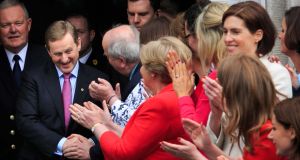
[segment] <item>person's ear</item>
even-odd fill
[[[118,58],[120,62],[120,66],[123,68],[125,68],[127,66],[127,62],[125,58],[121,56]]]
[[[156,77],[156,73],[151,73],[151,77],[154,78]]]
[[[33,19],[29,18],[26,20],[28,24],[28,32],[29,32],[31,28],[32,20]]]
[[[89,31],[89,33],[90,39],[89,39],[91,43],[94,39],[95,37],[95,29],[94,31],[93,29]]]
[[[263,36],[263,30],[262,29],[258,29],[255,33],[254,37],[255,35],[255,42],[258,43],[262,40]]]
[[[45,47],[47,51],[49,56],[51,57],[51,55],[50,51],[45,43]]]
[[[290,136],[291,140],[294,140],[296,138],[296,134],[295,129],[291,127],[290,129],[289,127]]]
[[[162,12],[159,8],[157,11],[156,10],[154,14],[157,16],[155,17],[157,17],[161,16],[161,12]]]
[[[79,36],[77,42],[78,43],[77,46],[79,52],[81,48],[81,38]]]

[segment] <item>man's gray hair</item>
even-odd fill
[[[140,46],[139,41],[139,33],[137,29],[134,26],[130,25],[130,28],[132,32],[131,36],[121,36],[117,38],[109,45],[108,49],[108,53],[114,58],[118,58],[123,57],[126,61],[128,63],[134,63],[139,62],[140,58],[139,57]]]
[[[25,14],[25,18],[28,19],[29,17],[28,11],[27,10],[24,4],[21,2],[17,0],[3,0],[0,4],[0,10],[15,6],[20,6],[23,10]]]

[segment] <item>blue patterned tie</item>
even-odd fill
[[[13,69],[13,75],[15,82],[18,88],[20,86],[21,80],[21,71],[22,73],[21,68],[19,62],[20,58],[21,59],[19,55],[15,55],[13,58],[13,59],[15,62]]]

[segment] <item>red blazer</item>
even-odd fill
[[[210,106],[208,97],[207,97],[203,88],[203,84],[201,80],[200,80],[195,90],[191,96],[187,96],[181,97],[179,99],[179,104],[182,118],[188,118],[193,120],[204,125],[206,125],[208,120],[208,118],[210,111]],[[217,78],[217,72],[218,71],[214,70],[207,76],[214,80]]]
[[[270,132],[272,128],[272,125],[270,120],[268,120],[260,129],[258,134],[251,142],[253,146],[253,151],[252,153],[248,152],[244,147],[243,159],[246,160],[285,160],[288,158],[277,156],[276,153],[276,148],[272,141],[267,137]]]
[[[166,141],[174,143],[178,143],[177,140],[178,137],[183,137],[188,139],[182,126],[179,110],[177,98],[176,94],[172,87],[172,84],[170,84],[161,90],[162,91],[153,97],[148,99],[142,104],[138,108],[130,119],[123,132],[121,138],[117,136],[117,135],[110,131],[104,133],[99,139],[101,147],[106,159],[110,159],[123,160],[127,159],[130,160],[151,159],[155,160],[162,159],[164,160],[179,159],[162,150],[159,143],[162,141]]]

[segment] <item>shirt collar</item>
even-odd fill
[[[137,69],[138,64],[136,64],[130,74],[129,79],[130,81],[132,79],[133,75],[134,74],[136,69]]]
[[[15,55],[19,55],[20,57],[20,61],[24,63],[26,58],[26,55],[28,47],[28,43],[19,51],[21,52],[15,53],[14,53],[6,49],[5,50],[7,56],[10,63],[11,65],[13,62],[13,58]]]
[[[86,64],[86,63],[92,52],[92,48],[90,49],[89,49],[87,53],[83,56],[79,58],[79,61],[84,64]]]
[[[77,78],[79,69],[79,63],[78,60],[75,66],[71,72],[71,76],[75,77],[76,78]],[[63,75],[63,74],[57,66],[55,65],[59,78],[60,77],[64,76]]]

